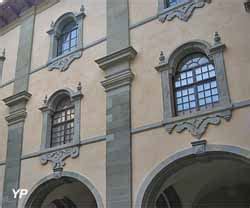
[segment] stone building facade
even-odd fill
[[[248,208],[250,204],[250,127],[250,55],[250,32],[249,21],[250,2],[245,0],[20,0],[16,1],[6,0],[0,3],[0,135],[0,208],[188,208],[227,207]],[[28,189],[28,194],[14,198],[13,190]]]

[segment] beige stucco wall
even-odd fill
[[[196,9],[191,19],[187,22],[183,22],[176,18],[172,21],[167,21],[163,24],[157,20],[150,22],[131,31],[131,45],[138,51],[138,55],[131,67],[136,76],[132,89],[132,125],[134,128],[142,125],[162,121],[162,94],[160,74],[153,68],[158,65],[160,51],[164,51],[166,58],[170,55],[172,51],[185,42],[197,39],[205,40],[212,43],[213,39],[213,34],[216,30],[220,33],[222,40],[226,45],[227,49],[224,54],[225,58],[226,70],[230,91],[231,97],[234,102],[242,100],[249,99],[250,77],[250,70],[248,70],[250,65],[249,50],[250,52],[250,45],[245,43],[250,42],[250,28],[245,26],[249,23],[249,15],[245,11],[242,4],[234,0],[229,0],[224,5],[224,0],[214,1],[202,9]],[[153,110],[148,111],[149,108]]]
[[[17,58],[18,46],[19,40],[20,26],[17,26],[8,32],[0,36],[0,53],[2,53],[2,49],[6,48],[6,58],[4,62],[4,65],[2,79],[2,83],[5,83],[13,79],[14,79],[15,75],[16,60]]]
[[[65,171],[75,172],[89,179],[89,180],[94,186],[97,190],[101,196],[103,201],[104,206],[105,208],[106,185],[105,178],[106,166],[105,162],[106,154],[106,146],[105,142],[101,142],[97,143],[84,146],[81,146],[80,151],[80,157],[73,159],[70,158],[66,160],[66,164],[64,168]],[[30,190],[34,187],[36,183],[45,177],[53,173],[52,166],[50,162],[46,165],[41,165],[39,157],[35,157],[37,158],[33,158],[22,160],[21,178],[20,183],[20,187]],[[20,200],[19,207],[21,208],[25,198]]]
[[[7,143],[8,129],[7,122],[5,119],[5,118],[8,114],[8,107],[4,104],[5,103],[1,100],[8,97],[12,95],[13,84],[10,84],[3,88],[0,88],[0,130],[1,134],[0,141],[0,161],[6,160],[5,159],[6,157]]]
[[[129,0],[129,9],[130,21],[130,25],[132,25],[144,20],[149,17],[154,16],[157,14],[158,4],[158,0],[146,0],[148,1],[142,0]]]
[[[105,37],[106,31],[106,0],[71,0],[61,0],[60,2],[55,4],[44,11],[36,15],[35,25],[34,32],[34,38],[32,58],[32,63],[31,67],[33,71],[47,63],[49,54],[50,37],[47,32],[50,28],[51,21],[55,22],[62,15],[67,12],[72,12],[79,13],[82,2],[85,8],[86,17],[84,18],[83,31],[83,42],[84,46],[94,42],[101,38]]]
[[[105,135],[106,129],[106,98],[105,92],[100,83],[103,79],[104,76],[102,71],[98,67],[94,60],[105,55],[106,43],[102,43],[83,52],[83,56],[79,59],[73,62],[68,70],[64,72],[61,72],[57,70],[49,71],[45,68],[38,72],[34,73],[30,76],[29,91],[32,95],[32,97],[27,105],[27,109],[28,115],[26,119],[24,131],[23,154],[31,153],[35,151],[39,151],[41,142],[42,118],[42,114],[38,108],[42,106],[45,95],[49,96],[58,90],[64,88],[71,88],[72,90],[76,90],[79,80],[82,84],[82,92],[84,96],[81,103],[81,138],[86,138]]]
[[[191,148],[191,142],[196,140],[186,131],[180,134],[174,132],[170,136],[164,128],[160,128],[154,130],[141,133],[133,135],[132,141],[133,149],[132,155],[133,159],[133,199],[135,203],[136,198],[140,185],[143,181],[143,180],[160,162],[165,160],[174,154],[188,148]],[[212,126],[210,125],[206,133],[202,138],[203,139],[207,140],[208,144],[215,144],[230,145],[240,147],[244,149],[250,149],[249,132],[250,112],[250,108],[245,108],[233,111],[233,116],[230,122],[223,121],[219,126]]]

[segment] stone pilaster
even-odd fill
[[[132,181],[131,136],[131,85],[134,75],[130,68],[130,63],[135,57],[137,53],[134,48],[130,46],[129,27],[128,0],[107,0],[107,56],[96,60],[100,68],[105,71],[106,75],[102,85],[105,89],[107,95],[106,118],[107,133],[106,158],[106,184],[107,208],[131,208],[132,204]]]
[[[21,16],[21,24],[19,44],[18,50],[16,67],[15,74],[15,80],[14,84],[13,95],[4,99],[5,104],[9,107],[9,115],[5,118],[8,123],[8,137],[7,148],[6,163],[4,180],[3,197],[2,208],[18,208],[18,196],[15,200],[12,189],[16,189],[15,190],[19,189],[21,168],[21,162],[22,150],[23,138],[24,124],[27,113],[26,110],[26,105],[31,96],[28,92],[29,76],[30,69],[33,38],[34,21],[35,17],[34,10],[32,10],[31,13]]]

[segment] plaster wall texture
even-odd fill
[[[58,90],[64,88],[70,88],[75,91],[79,82],[82,82],[82,92],[84,95],[81,102],[81,138],[86,138],[105,135],[106,131],[106,122],[105,118],[106,114],[106,99],[104,90],[100,83],[104,77],[103,73],[93,61],[99,57],[104,56],[105,52],[105,42],[84,52],[82,58],[74,61],[66,72],[61,72],[57,70],[51,71],[45,69],[31,75],[29,86],[29,92],[33,95],[27,105],[27,109],[28,115],[25,122],[24,131],[23,154],[31,153],[40,150],[42,125],[42,113],[38,108],[42,106],[45,95],[49,96]]]
[[[101,143],[92,144],[80,147],[80,157],[73,159],[69,158],[66,160],[66,164],[63,171],[68,171],[77,173],[89,179],[89,180],[94,186],[100,194],[102,198],[104,206],[105,208],[106,189],[105,174],[106,170],[105,166],[106,150],[106,146],[105,142],[99,142]],[[50,162],[46,165],[41,165],[39,157],[27,159],[22,161],[21,177],[20,182],[20,187],[25,188],[31,190],[36,183],[45,177],[53,173],[52,166]],[[21,208],[24,202],[25,198],[19,199],[19,207]]]
[[[1,83],[5,83],[15,78],[15,71],[17,56],[18,46],[19,40],[20,26],[18,26],[6,33],[1,36],[0,37],[0,53],[2,53],[2,49],[4,49],[5,47],[6,53],[6,58],[4,62],[3,70],[2,81]]]
[[[132,25],[149,17],[154,16],[156,15],[158,7],[158,0],[146,0],[148,1],[142,0],[129,0],[129,8],[130,20],[130,24]]]
[[[132,140],[133,150],[132,154],[133,162],[133,202],[135,203],[136,198],[140,185],[145,177],[161,162],[165,160],[172,155],[185,149],[191,148],[191,142],[196,140],[186,131],[180,134],[173,132],[170,136],[163,127],[162,128],[140,133],[133,135]],[[233,116],[231,121],[227,122],[223,121],[219,126],[209,126],[207,131],[202,138],[206,140],[208,144],[230,145],[243,148],[244,149],[250,149],[249,134],[249,127],[250,118],[249,120],[250,108],[243,108],[245,109],[240,109],[233,112]]]
[[[0,88],[0,130],[1,134],[0,143],[0,161],[6,160],[5,159],[6,157],[7,145],[8,127],[7,122],[5,119],[5,118],[8,114],[8,108],[4,103],[2,100],[3,99],[11,95],[12,95],[13,85],[14,84],[11,84],[3,88]]]
[[[167,21],[163,24],[157,20],[148,23],[131,31],[131,45],[138,51],[138,55],[131,67],[136,76],[132,86],[132,124],[133,128],[152,123],[161,121],[163,115],[161,75],[153,68],[159,64],[159,59],[160,51],[164,51],[167,58],[177,47],[186,42],[198,39],[207,41],[213,43],[213,32],[218,31],[222,38],[222,42],[226,44],[227,48],[224,53],[224,58],[225,62],[230,94],[233,102],[249,99],[250,77],[250,72],[249,68],[250,64],[249,54],[250,46],[246,43],[250,41],[250,35],[249,37],[250,28],[245,26],[248,25],[249,17],[244,10],[242,6],[238,1],[228,0],[226,4],[223,0],[218,0],[206,5],[204,8],[195,10],[193,15],[188,22],[183,22],[176,18],[169,22]]]
[[[65,13],[70,12],[80,13],[80,8],[83,3],[85,10],[86,16],[83,21],[83,44],[84,46],[98,40],[99,39],[105,37],[106,33],[106,0],[71,0],[63,0],[58,3],[54,5],[42,12],[36,15],[35,27],[34,32],[34,37],[33,48],[31,69],[33,70],[47,63],[49,54],[50,38],[49,34],[46,33],[50,28],[51,21],[55,22],[59,17]]]

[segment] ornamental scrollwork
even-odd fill
[[[225,121],[230,121],[232,114],[231,110],[227,110],[219,112],[213,114],[189,119],[182,121],[172,122],[168,124],[166,124],[166,130],[171,134],[174,130],[178,133],[180,133],[186,130],[193,136],[198,139],[202,139],[201,138],[206,131],[209,125],[218,125],[220,124],[222,119],[227,120]]]
[[[163,23],[167,20],[168,21],[170,21],[176,17],[183,21],[188,21],[192,14],[195,9],[204,7],[206,4],[211,2],[211,0],[191,0],[187,2],[186,3],[175,6],[173,9],[166,10],[164,13],[159,16],[159,21]]]
[[[49,162],[53,163],[52,164],[53,170],[55,174],[55,175],[59,176],[62,171],[64,166],[65,166],[65,159],[69,158],[67,157],[75,158],[79,156],[79,148],[78,146],[76,147],[72,147],[59,150],[45,154],[40,157],[41,163],[42,165],[46,165]]]
[[[51,71],[54,69],[57,69],[61,71],[62,72],[67,70],[72,62],[76,59],[79,59],[81,57],[82,53],[81,51],[77,51],[75,52],[74,52],[64,57],[60,58],[57,61],[57,59],[53,61],[48,64],[48,70]]]

